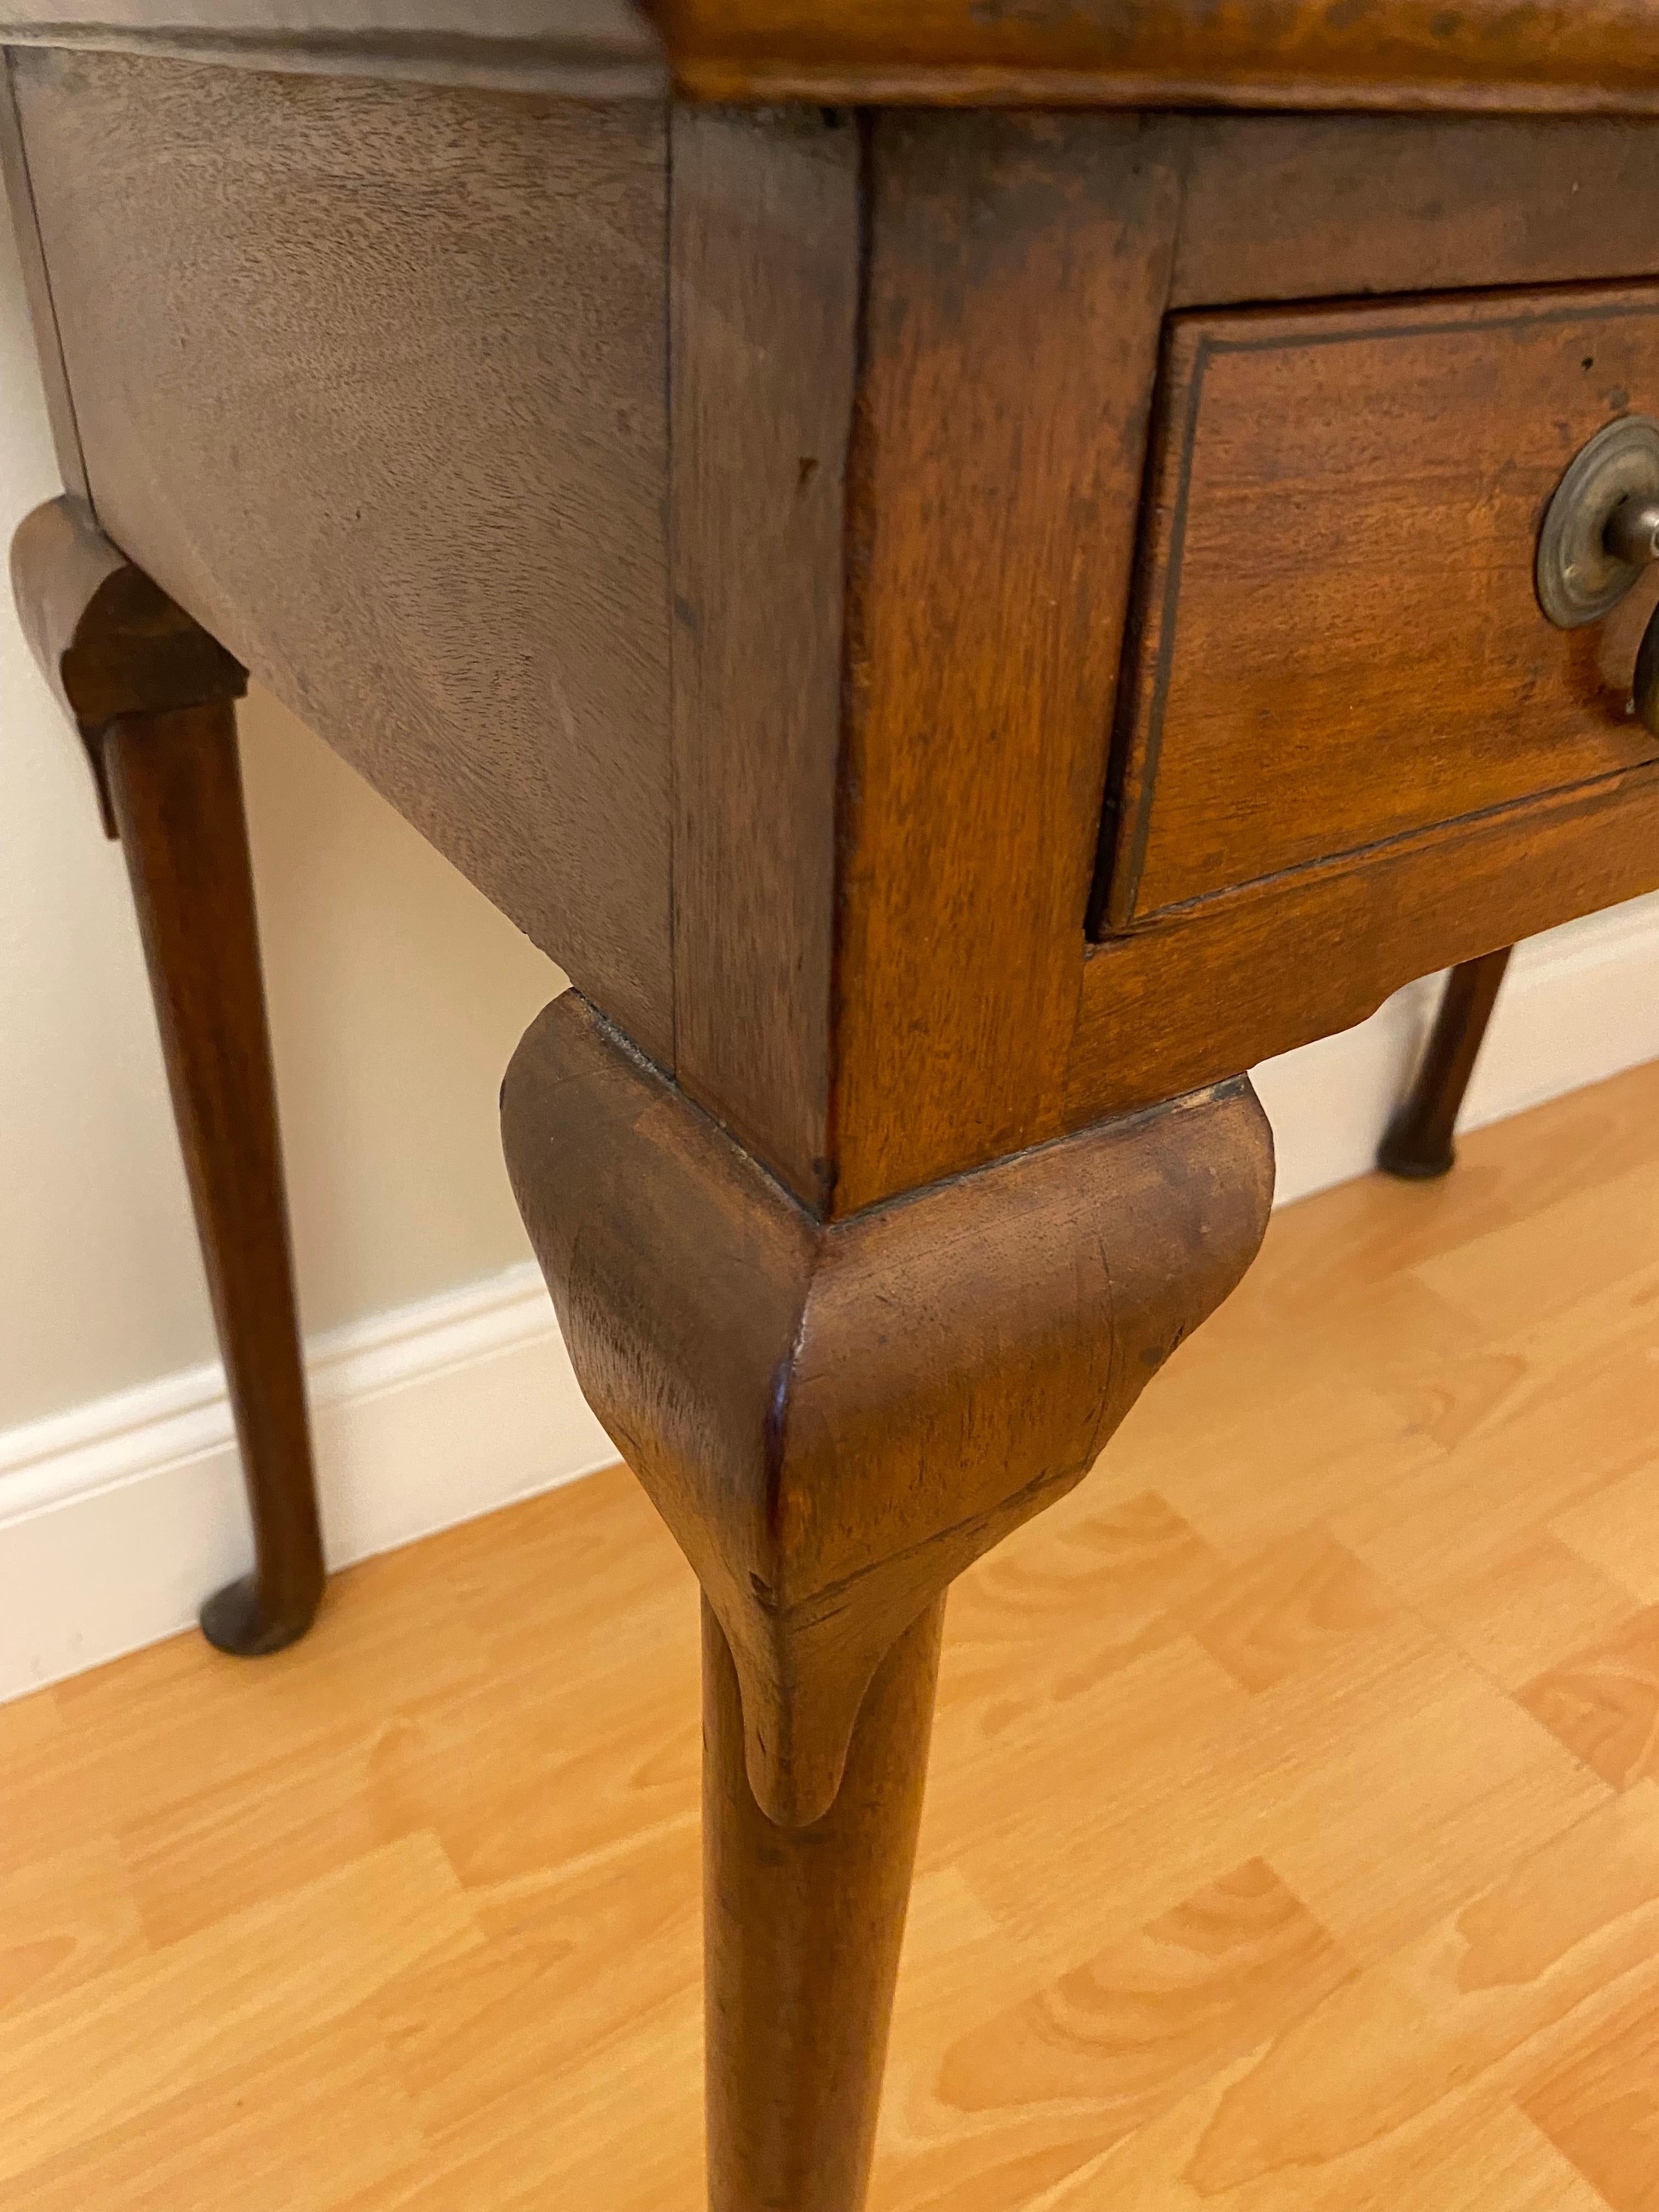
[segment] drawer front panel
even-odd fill
[[[1631,671],[1659,580],[1644,581],[1605,625],[1565,633],[1547,621],[1534,595],[1534,565],[1540,518],[1569,462],[1615,416],[1659,411],[1659,285],[1607,289],[1457,296],[1382,306],[1177,316],[1170,325],[1143,550],[1107,819],[1106,923],[1120,929],[1222,891],[1625,769],[1659,752],[1630,709]]]

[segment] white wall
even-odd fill
[[[563,978],[376,796],[271,701],[255,695],[243,715],[243,747],[304,1322],[311,1345],[318,1443],[331,1556],[350,1559],[605,1461],[610,1449],[576,1394],[506,1184],[496,1127],[496,1087],[519,1035]],[[181,1626],[205,1591],[243,1565],[246,1545],[234,1449],[121,859],[100,837],[86,766],[30,663],[0,589],[0,1696],[11,1695]],[[1647,902],[1528,947],[1504,1006],[1472,1109],[1486,1119],[1659,1052],[1659,903]],[[1433,1000],[1417,986],[1358,1030],[1268,1066],[1260,1083],[1280,1139],[1280,1196],[1293,1196],[1365,1169]],[[9,233],[0,229],[0,538],[57,486]]]

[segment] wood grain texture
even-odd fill
[[[836,1210],[846,1211],[1052,1133],[1056,1073],[1075,1018],[1081,933],[1093,856],[1079,828],[1103,784],[1104,756],[1161,313],[1179,204],[1179,129],[1080,118],[882,118],[874,136],[865,376],[856,430],[837,970]]]
[[[0,22],[6,41],[133,49],[295,70],[362,68],[456,82],[496,82],[592,97],[650,94],[663,83],[646,15],[660,29],[681,94],[695,98],[1000,104],[1644,111],[1659,106],[1659,45],[1648,0],[1563,0],[1517,10],[1503,0],[1468,0],[1455,11],[1425,0],[1376,0],[1346,10],[1294,0],[1218,11],[1201,0],[1101,0],[1083,8],[1053,0],[994,8],[964,0],[925,0],[900,10],[868,0],[807,8],[800,0],[656,0],[640,11],[618,0],[495,0],[466,9],[448,0],[401,0],[369,10],[358,0],[311,0],[300,9],[262,0],[111,0],[89,13],[82,0],[34,0]]]
[[[1644,1990],[1604,2028],[1592,2033],[1567,2062],[1526,2097],[1522,2108],[1571,2163],[1588,2178],[1612,2212],[1653,2212],[1659,2204],[1659,2013]]]
[[[860,133],[854,117],[809,110],[783,117],[679,110],[672,125],[672,321],[675,769],[674,923],[677,1071],[682,1086],[799,1192],[821,1206],[830,1182],[830,998],[836,861],[833,837],[842,710],[842,577],[846,465],[857,362],[861,251]]]
[[[44,220],[76,293],[64,324],[107,526],[540,942],[660,1065],[687,1028],[685,1082],[809,1203],[832,1216],[1179,1092],[1360,1018],[1408,977],[1654,885],[1651,780],[1644,769],[1334,865],[1326,854],[1133,949],[1089,953],[1084,935],[1159,328],[1172,284],[1256,281],[1267,254],[1299,283],[1515,281],[1643,251],[1653,131],[1632,125],[1370,123],[1339,154],[1333,125],[1237,118],[879,114],[865,118],[861,209],[850,138],[819,117],[680,117],[680,222],[670,231],[668,119],[658,108],[546,102],[33,52],[19,63]],[[1341,759],[1397,795],[1396,750],[1422,766],[1414,689],[1396,682]],[[1448,744],[1430,764],[1442,783],[1472,772],[1469,748]],[[1285,206],[1310,207],[1304,261],[1285,245]],[[854,214],[865,223],[862,297],[854,295]],[[835,571],[848,585],[838,669]]]
[[[901,1638],[879,1668],[860,1715],[836,1804],[809,1827],[781,1830],[757,1805],[745,1770],[744,1714],[732,1657],[710,1606],[703,1602],[706,2058],[709,2212],[750,2212],[757,2205],[793,2212],[861,2212],[869,2180],[894,1995],[921,1811],[945,1607],[941,1595]]]
[[[881,0],[839,0],[829,6],[797,0],[652,0],[682,89],[696,97],[1083,104],[1639,110],[1659,109],[1659,30],[1650,0],[1546,0],[1517,9],[1510,0],[1467,0],[1453,9],[1431,0],[1370,0],[1334,8],[1319,0],[1273,0],[1218,8],[1210,0],[1030,0],[1030,4],[985,5],[982,0],[915,0],[901,10]]]
[[[69,369],[100,520],[125,551],[387,795],[524,930],[588,985],[648,1051],[672,1060],[665,386],[665,113],[650,105],[596,106],[263,75],[108,55],[24,52],[15,61],[19,100]]]
[[[834,1801],[855,1715],[877,1666],[897,1637],[971,1560],[1079,1480],[1164,1358],[1229,1292],[1257,1248],[1271,1194],[1271,1140],[1248,1085],[1194,1097],[1122,1125],[1109,1125],[826,1227],[801,1210],[709,1119],[625,1048],[572,994],[540,1016],[515,1054],[502,1093],[503,1134],[514,1191],[550,1285],[583,1390],[690,1559],[732,1651],[744,1696],[750,1778],[763,1808],[786,1826],[810,1823]]]
[[[1659,128],[1642,121],[1348,117],[1196,117],[1190,126],[1181,234],[1171,283],[1171,305],[1181,307],[1632,278],[1659,270],[1650,210],[1659,193]]]
[[[276,70],[516,88],[585,99],[661,97],[669,83],[661,46],[645,15],[627,0],[100,0],[90,9],[80,0],[29,0],[0,24],[0,39],[9,44],[135,52]]]
[[[1168,343],[1139,591],[1111,803],[1108,924],[1121,928],[1219,890],[1626,769],[1654,757],[1659,743],[1628,711],[1638,632],[1614,681],[1599,663],[1600,631],[1559,631],[1540,611],[1534,580],[1539,517],[1572,458],[1613,417],[1659,405],[1651,361],[1659,329],[1659,290],[1514,294],[1400,306],[1181,317]]]
[[[1205,0],[1035,0],[1021,6],[928,0],[898,9],[873,0],[807,7],[799,0],[653,0],[641,11],[617,0],[496,0],[464,9],[450,0],[395,0],[370,10],[359,0],[308,0],[302,7],[253,0],[109,0],[90,14],[82,0],[34,0],[0,22],[6,41],[135,49],[291,70],[354,69],[611,97],[657,91],[662,82],[645,15],[657,22],[680,91],[690,98],[1000,104],[1651,111],[1659,106],[1659,43],[1648,0],[1560,0],[1517,9],[1505,0],[1468,0],[1454,10],[1428,0],[1374,0],[1344,9],[1293,0],[1218,10]]]
[[[851,139],[818,117],[680,116],[679,222],[671,235],[664,115],[36,52],[21,60],[61,251],[78,276],[77,372],[98,399],[105,520],[226,642],[361,767],[665,1066],[686,1027],[685,1082],[810,1204],[834,1215],[1177,1092],[1362,1017],[1403,980],[1653,884],[1650,787],[1640,771],[1571,804],[1554,800],[1285,878],[1108,962],[1084,942],[1159,326],[1172,284],[1294,271],[1283,207],[1310,210],[1302,283],[1516,281],[1642,250],[1652,131],[1610,124],[1368,123],[1342,155],[1328,125],[1260,118],[878,115],[866,118],[860,209]],[[1367,774],[1413,735],[1396,699],[1356,750]],[[250,438],[246,424],[281,415],[294,439]],[[865,224],[863,297],[854,294],[854,213]]]
[[[1520,1694],[1529,1711],[1589,1767],[1615,1789],[1626,1789],[1644,1778],[1659,1782],[1659,1607],[1650,1607],[1625,1625],[1615,1637],[1571,1656],[1526,1686]]]
[[[1659,888],[1659,771],[1646,767],[1567,793],[1207,902],[1150,930],[1101,943],[1088,955],[1071,1060],[1066,1121],[1072,1127],[1139,1104],[1350,1026],[1373,1012],[1394,990],[1441,965],[1468,960],[1575,917]],[[1287,988],[1285,961],[1294,961],[1293,988]]]
[[[872,2212],[1652,2212],[1652,2029],[1659,2005],[1659,1794],[1649,1780],[1615,1793],[1514,1700],[1525,1684],[1617,1637],[1659,1570],[1651,1481],[1659,1070],[1648,1068],[1468,1139],[1458,1176],[1427,1188],[1371,1177],[1279,1213],[1245,1283],[1148,1391],[1093,1477],[965,1574],[952,1593]],[[234,2173],[243,2212],[537,2212],[550,2203],[652,2212],[702,2201],[697,1595],[673,1540],[621,1468],[351,1569],[307,1642],[250,1672],[181,1638],[0,1709],[0,2094],[6,2197],[33,2212],[195,2212]],[[1293,1563],[1321,1528],[1382,1584],[1385,1603],[1308,1640]],[[1243,1577],[1255,1593],[1249,1646],[1297,1652],[1273,1683],[1250,1692],[1191,1635]]]
[[[1270,1690],[1303,1668],[1317,1665],[1350,1638],[1387,1620],[1391,1602],[1376,1578],[1325,1529],[1316,1528],[1289,1542],[1281,1541],[1237,1563],[1226,1581],[1208,1589],[1182,1612],[1184,1625],[1195,1641],[1244,1688],[1255,1693]]]
[[[1160,1916],[952,2041],[939,2072],[937,2094],[964,2112],[1001,2115],[1035,2105],[1086,2109],[1097,2149],[1107,2152],[1270,2038],[1284,2033],[1352,1976],[1351,1960],[1273,1869],[1259,1859],[1230,1869]]]

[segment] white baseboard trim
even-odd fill
[[[0,1702],[186,1628],[205,1595],[246,1568],[251,1557],[239,1462],[221,1369],[215,1365],[185,1370],[0,1435]],[[326,1553],[336,1568],[611,1464],[617,1455],[580,1396],[538,1271],[527,1264],[494,1279],[331,1333],[307,1347],[313,1421]]]
[[[1529,940],[1516,949],[1459,1124],[1464,1131],[1482,1127],[1659,1057],[1659,895],[1629,902]],[[1279,1161],[1276,1204],[1286,1204],[1370,1171],[1387,1122],[1410,1079],[1440,997],[1441,978],[1429,978],[1409,987],[1357,1028],[1273,1060],[1254,1072],[1256,1086],[1273,1124]]]
[[[248,1547],[237,1455],[220,1370],[210,1365],[164,1378],[0,1435],[0,1701],[40,1686],[188,1627],[203,1597],[247,1566]],[[539,1274],[531,1266],[332,1334],[309,1346],[312,1404],[326,1545],[332,1566],[386,1550],[613,1462],[616,1454],[580,1397]],[[1465,1127],[1487,1123],[1659,1055],[1659,898],[1635,902],[1533,941],[1516,955],[1469,1098]],[[1433,980],[1411,987],[1358,1028],[1266,1064],[1255,1076],[1276,1130],[1280,1204],[1367,1172],[1438,1000]]]

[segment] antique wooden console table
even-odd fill
[[[1659,512],[1659,1],[922,0],[179,0],[46,1],[9,21],[9,161],[67,492],[23,526],[14,565],[30,635],[82,733],[133,869],[262,1532],[260,1568],[210,1626],[249,1649],[302,1629],[319,1587],[231,716],[246,669],[336,745],[575,979],[526,1036],[502,1094],[507,1157],[586,1391],[684,1547],[704,1590],[710,2191],[716,2212],[854,2212],[863,2198],[920,1802],[945,1588],[963,1566],[1081,1477],[1163,1358],[1233,1287],[1261,1238],[1273,1180],[1267,1132],[1241,1069],[1360,1018],[1407,979],[1659,884],[1659,646],[1645,643]]]

